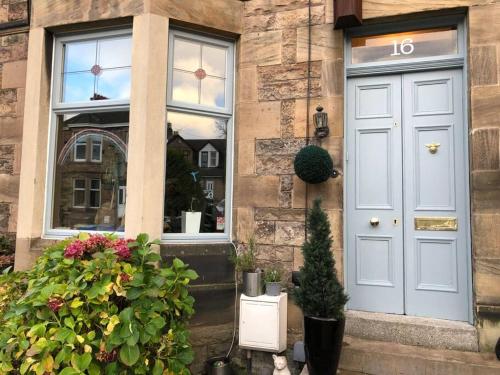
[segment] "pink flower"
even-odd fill
[[[130,241],[123,239],[116,239],[113,244],[113,248],[115,249],[115,253],[119,258],[124,259],[129,259],[131,256],[131,249],[127,246]]]
[[[90,253],[101,252],[109,248],[112,248],[113,244],[111,240],[110,240],[104,236],[99,234],[94,234],[96,235],[91,235],[85,242],[85,246],[87,251]]]
[[[75,240],[75,241],[71,243],[67,246],[63,255],[67,258],[80,258],[86,250],[86,248],[85,243],[80,240]]]
[[[61,309],[64,304],[64,300],[58,297],[52,297],[54,298],[50,298],[47,303],[48,308],[54,312],[56,312]]]

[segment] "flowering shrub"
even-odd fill
[[[194,312],[193,307],[194,299],[188,294],[188,283],[197,277],[196,271],[190,270],[180,259],[175,259],[170,267],[164,266],[156,267],[161,257],[152,250],[147,235],[141,234],[134,240],[125,240],[107,236],[82,234],[77,238],[62,242],[46,250],[30,271],[9,276],[13,281],[0,289],[0,301],[3,301],[2,289],[19,291],[16,300],[8,299],[0,307],[0,374],[72,375],[77,374],[149,374],[158,375],[189,374],[187,367],[193,360],[193,352],[188,340],[187,321]],[[0,276],[0,282],[7,276]]]

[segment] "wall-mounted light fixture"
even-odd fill
[[[316,113],[313,116],[313,120],[315,128],[315,136],[318,138],[323,138],[329,135],[328,118],[328,114],[325,112],[323,112],[323,107],[319,104],[316,109]]]

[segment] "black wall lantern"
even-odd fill
[[[328,118],[328,114],[325,112],[323,112],[323,107],[319,104],[316,109],[317,112],[313,115],[313,120],[315,128],[315,136],[318,138],[323,138],[329,135]]]

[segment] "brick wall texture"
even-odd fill
[[[12,234],[16,231],[17,211],[22,136],[23,114],[24,94],[28,40],[27,29],[19,28],[17,24],[13,24],[11,28],[0,31],[0,234]],[[0,23],[6,24],[16,21],[25,21],[27,17],[27,0],[0,0]]]

